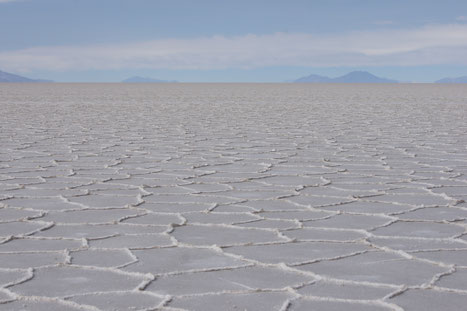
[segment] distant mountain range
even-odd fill
[[[156,79],[146,77],[134,76],[135,77],[131,77],[122,81],[124,83],[176,83],[179,81],[172,81]]]
[[[0,72],[0,82],[8,82],[12,83],[16,82],[27,83],[48,82],[54,82],[50,80],[34,79],[27,78],[19,75],[14,74],[1,71]]]
[[[332,79],[328,77],[319,75],[311,74],[311,75],[294,80],[291,82],[300,83],[327,83],[331,82]]]
[[[467,76],[461,76],[463,77],[451,78],[445,78],[435,81],[435,83],[467,83]]]
[[[334,78],[313,74],[294,80],[288,81],[286,82],[301,83],[399,83],[399,81],[376,76],[366,71],[354,71],[344,75]],[[30,83],[51,82],[55,81],[40,79],[33,79],[18,75],[6,72],[0,70],[0,83],[4,82],[21,83]],[[146,77],[135,76],[121,81],[124,83],[176,83],[179,81],[171,80],[164,80]],[[444,78],[436,81],[433,83],[440,83],[444,84],[453,83],[467,83],[467,76],[460,76],[462,77],[450,78]]]
[[[314,74],[304,77],[298,79],[293,81],[295,83],[398,83],[398,81],[384,78],[378,77],[368,72],[364,71],[354,71],[339,77],[334,78],[330,78],[325,76],[315,75]]]

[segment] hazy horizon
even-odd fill
[[[2,43],[0,50],[0,70],[33,78],[48,79],[60,82],[118,82],[133,76],[189,82],[282,82],[313,74],[335,77],[357,70],[368,71],[377,76],[408,82],[430,82],[447,77],[467,76],[467,3],[451,0],[441,2],[416,0],[408,2],[403,1],[379,2],[367,0],[344,1],[334,0],[324,2],[299,0],[289,3],[278,1],[241,1],[222,3],[210,0],[198,1],[195,5],[187,0],[177,0],[168,2],[142,0],[134,2],[122,0],[84,1],[58,0],[0,0],[0,32]]]

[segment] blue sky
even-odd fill
[[[67,82],[82,81],[117,81],[136,75],[191,82],[279,82],[310,74],[337,76],[352,70],[368,70],[375,74],[405,81],[429,82],[443,77],[467,75],[467,1],[457,0],[434,1],[430,0],[323,0],[319,1],[285,0],[214,1],[209,0],[0,0],[0,69],[29,76]]]

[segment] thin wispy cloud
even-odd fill
[[[0,0],[0,4],[5,3],[14,2],[18,2],[22,0]]]
[[[218,36],[187,39],[171,39],[148,41],[138,43],[78,46],[58,46],[36,47],[14,51],[0,52],[0,68],[22,72],[37,70],[47,70],[58,71],[95,69],[100,70],[134,68],[163,69],[197,69],[254,68],[272,66],[313,66],[317,67],[342,66],[365,66],[455,64],[467,64],[467,25],[460,24],[439,25],[403,30],[385,30],[357,32],[335,35],[317,35],[301,33],[278,33],[267,35],[248,35],[232,37]]]
[[[467,21],[467,16],[459,16],[455,19],[458,21]]]

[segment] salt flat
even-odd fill
[[[0,310],[384,310],[465,310],[467,297],[467,87],[460,85],[323,85],[292,84],[30,84],[0,84]]]

